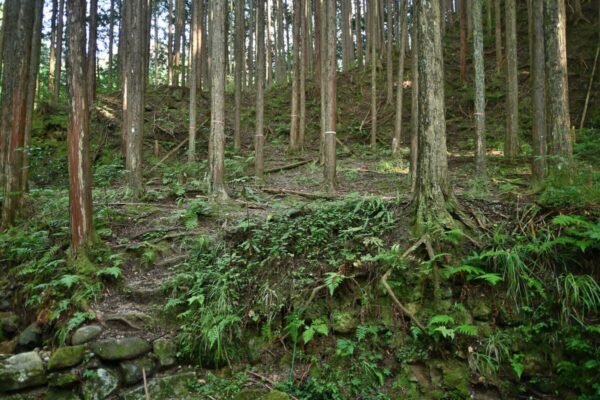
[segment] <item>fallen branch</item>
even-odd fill
[[[424,325],[399,301],[392,289],[388,283],[387,280],[393,269],[390,269],[382,276],[381,281],[382,285],[384,286],[387,292],[392,299],[396,306],[401,310],[403,314],[409,317],[414,323],[418,327],[424,332],[427,331]]]
[[[335,196],[324,194],[315,193],[311,193],[293,190],[288,189],[268,188],[262,188],[261,190],[266,193],[278,195],[282,196],[291,195],[295,195],[309,198],[318,199],[331,199],[335,198]]]
[[[188,142],[189,138],[186,138],[174,148],[170,151],[156,164],[152,167],[150,168],[149,172],[151,172],[159,166],[165,161],[178,151],[180,148]]]
[[[271,168],[264,171],[264,174],[267,174],[279,172],[296,168],[317,161],[316,159],[309,159],[307,160],[303,160],[299,162],[294,163],[278,167]]]

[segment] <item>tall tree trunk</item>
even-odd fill
[[[70,105],[68,132],[69,197],[70,205],[71,239],[72,250],[76,256],[85,255],[85,246],[91,242],[93,237],[92,188],[91,169],[89,151],[89,111],[87,95],[88,87],[85,74],[86,67],[85,46],[85,0],[68,0],[69,59],[70,71],[68,75],[69,79]]]
[[[328,0],[325,7],[326,13],[326,48],[327,46],[326,54],[327,58],[326,65],[326,101],[325,112],[326,116],[325,121],[326,122],[324,136],[325,140],[324,163],[324,176],[325,190],[329,193],[335,192],[336,186],[336,153],[335,149],[336,145],[336,125],[337,121],[336,106],[336,24],[336,0]]]
[[[267,30],[266,33],[266,42],[265,46],[266,50],[266,85],[271,87],[273,79],[273,72],[272,63],[273,65],[272,56],[273,55],[272,48],[272,41],[271,37],[272,31],[272,0],[267,0],[266,3],[267,10],[266,15],[267,16],[266,23]]]
[[[438,1],[426,0],[418,0],[418,20],[417,24],[419,47],[419,95],[418,160],[416,190],[414,200],[417,228],[422,230],[427,224],[438,225],[448,224],[452,220],[447,210],[447,202],[452,196],[449,185],[448,176],[446,140],[443,57],[443,51],[440,27],[440,10]]]
[[[225,120],[225,52],[224,48],[226,31],[225,30],[225,0],[215,0],[210,2],[212,8],[211,33],[211,67],[212,71],[211,76],[211,133],[209,143],[209,164],[210,168],[209,183],[211,195],[220,200],[226,201],[228,197],[225,186],[224,176]]]
[[[241,109],[242,87],[242,75],[244,68],[244,26],[245,22],[244,13],[244,0],[238,0],[236,4],[235,19],[236,17],[236,25],[235,52],[235,100],[234,147],[237,151],[241,149]],[[279,2],[282,0],[276,0]]]
[[[89,34],[88,37],[87,68],[87,82],[88,86],[87,91],[87,96],[89,109],[91,110],[96,96],[96,57],[97,39],[98,17],[98,0],[90,0]]]
[[[301,3],[302,10],[300,20],[300,29],[301,35],[300,44],[301,48],[299,86],[298,88],[299,92],[299,105],[298,138],[298,149],[303,150],[304,146],[306,123],[306,83],[308,52],[308,35],[305,3],[311,0],[299,0]]]
[[[530,39],[533,43],[534,41],[532,59],[532,95],[533,115],[532,128],[533,146],[532,174],[534,179],[540,181],[544,179],[546,170],[546,96],[545,82],[544,15],[544,0],[532,0],[532,9],[533,35]]]
[[[496,63],[496,74],[500,75],[502,68],[503,61],[502,40],[502,25],[501,4],[501,0],[494,0],[495,12],[495,41]]]
[[[411,44],[412,45],[411,54],[411,78],[412,82],[411,91],[411,134],[410,157],[411,192],[414,194],[416,189],[418,162],[418,138],[419,116],[419,71],[418,67],[419,57],[419,33],[415,23],[418,21],[418,8],[413,0],[413,20]]]
[[[290,149],[294,150],[298,150],[299,122],[300,100],[300,95],[299,91],[300,87],[300,71],[301,67],[300,50],[301,44],[300,33],[302,13],[301,0],[294,0],[293,21],[293,40],[294,44],[293,55],[293,71],[291,111],[290,145]]]
[[[184,30],[184,20],[185,4],[184,0],[175,0],[175,26],[174,33],[173,56],[173,85],[178,87],[181,83],[180,76],[183,73],[182,68],[182,46]]]
[[[29,169],[29,148],[31,140],[31,135],[36,92],[39,86],[38,79],[40,64],[41,42],[43,15],[43,0],[35,0],[35,11],[31,49],[31,61],[29,67],[29,77],[27,91],[27,104],[24,139],[23,163],[21,183],[21,190],[24,194],[27,190]],[[25,205],[21,204],[21,208]]]
[[[320,125],[321,129],[320,134],[320,161],[324,166],[325,160],[325,135],[327,124],[327,112],[326,108],[327,94],[327,59],[328,43],[327,16],[326,0],[317,0],[318,6],[320,26],[320,107],[321,112]]]
[[[316,65],[314,77],[315,82],[315,86],[320,96],[321,94],[321,83],[322,75],[324,74],[323,67],[324,57],[323,59],[324,50],[325,44],[324,46],[323,40],[324,36],[323,32],[322,11],[322,0],[314,0],[315,35],[316,59],[315,61]],[[321,96],[321,104],[323,104],[323,99]]]
[[[387,83],[387,92],[386,103],[391,106],[393,99],[393,59],[392,55],[393,47],[393,4],[392,0],[387,0],[387,28],[386,61]]]
[[[398,22],[401,26],[401,34],[399,38],[399,56],[398,77],[396,106],[396,113],[394,133],[394,138],[392,144],[392,152],[397,158],[400,154],[400,150],[402,141],[402,128],[403,106],[403,94],[404,88],[403,83],[404,79],[405,59],[405,51],[407,31],[407,25],[408,25],[406,16],[407,10],[407,0],[402,0],[400,10],[400,18]]]
[[[353,55],[353,51],[351,45],[352,41],[351,24],[351,0],[341,0],[341,29],[342,33],[341,37],[342,49],[342,64],[343,72],[347,72],[350,68],[352,63]]]
[[[551,150],[553,155],[563,158],[558,162],[569,161],[572,155],[573,147],[570,129],[571,128],[569,109],[566,30],[566,13],[564,0],[544,0],[544,21],[546,58],[545,59],[548,128],[551,139]]]
[[[363,42],[362,27],[361,4],[361,0],[355,0],[355,32],[356,40],[357,56],[358,66],[361,70],[364,64],[363,55]]]
[[[518,74],[516,32],[516,0],[506,0],[506,58],[507,70],[506,74],[507,86],[507,108],[506,113],[507,117],[506,134],[504,148],[505,157],[512,161],[518,155],[519,149],[519,127],[518,120],[519,116],[518,103]]]
[[[460,73],[461,80],[464,84],[467,79],[466,52],[467,54],[467,8],[466,4],[467,0],[460,0],[460,48],[459,52],[460,66]]]
[[[201,24],[201,18],[203,13],[201,0],[193,0],[192,5],[191,47],[190,99],[190,117],[188,151],[188,161],[193,162],[196,158],[196,142],[197,120],[197,93],[200,85],[199,78],[199,70],[201,62],[199,55],[201,48],[202,39]]]
[[[58,0],[52,0],[52,7],[51,24],[49,56],[49,64],[48,66],[49,70],[48,75],[48,92],[52,93],[54,86],[55,78],[56,56],[57,25],[58,13]],[[4,25],[5,18],[2,24]],[[0,61],[0,66],[2,64]]]
[[[168,56],[167,54],[168,63],[167,67],[168,79],[168,85],[173,85],[174,71],[173,72],[174,64],[174,25],[174,0],[168,0],[167,6],[168,10],[168,18],[167,29],[168,33],[167,42],[168,40],[167,47]]]
[[[264,172],[264,98],[265,76],[265,12],[264,7],[265,0],[256,0],[257,40],[257,65],[256,88],[256,121],[255,125],[256,129],[255,136],[255,173],[258,178],[263,178]]]
[[[377,64],[378,66],[377,57],[377,35],[376,31],[379,9],[377,2],[377,0],[370,0],[370,4],[369,15],[371,19],[371,23],[370,25],[372,30],[370,35],[371,41],[370,49],[371,47],[371,126],[370,145],[375,148],[377,141]]]
[[[276,46],[277,50],[276,52],[277,56],[276,65],[276,81],[280,84],[286,82],[286,64],[285,59],[284,38],[283,15],[283,11],[282,0],[275,0],[276,8]]]
[[[485,107],[486,103],[485,94],[485,67],[484,58],[482,12],[482,4],[483,0],[473,0],[472,6],[473,44],[473,56],[475,75],[475,110],[476,132],[476,170],[479,176],[485,175],[486,169],[486,156],[485,127],[486,122],[485,115]]]
[[[56,47],[55,54],[54,75],[54,79],[52,91],[51,96],[51,103],[55,104],[58,103],[59,98],[60,94],[60,90],[62,62],[62,49],[63,35],[64,21],[63,17],[64,13],[64,0],[59,0],[59,4],[58,19],[56,31]]]
[[[145,62],[146,58],[146,41],[145,36],[148,32],[146,26],[147,0],[126,0],[125,5],[125,16],[123,25],[125,30],[125,51],[127,55],[124,60],[125,74],[123,108],[123,128],[125,136],[126,160],[126,168],[128,176],[128,188],[134,197],[138,197],[143,191],[142,161],[144,117],[146,70]]]
[[[115,0],[110,0],[109,19],[108,42],[108,85],[109,89],[113,89],[113,61],[114,31],[115,9]]]
[[[156,8],[152,16],[152,22],[154,33],[154,46],[153,69],[153,84],[158,87],[159,65],[160,46],[159,37],[158,16],[159,12],[158,8]]]
[[[32,36],[34,21],[34,1],[6,0],[4,8],[5,14],[3,24],[5,39],[2,58],[4,65],[2,87],[0,132],[1,172],[0,180],[4,189],[4,198],[2,212],[2,227],[8,227],[14,224],[21,204],[22,188],[23,149],[25,136],[27,105],[27,91],[29,79],[29,70],[32,46]]]
[[[253,78],[255,78],[254,61],[254,39],[255,35],[256,21],[254,13],[250,11],[249,20],[248,45],[247,54],[247,81],[248,89],[252,88],[253,84]],[[256,0],[249,0],[249,9],[252,10],[254,9],[254,4]]]

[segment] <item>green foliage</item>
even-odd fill
[[[454,340],[457,333],[468,337],[474,337],[478,335],[477,327],[470,324],[463,324],[455,325],[455,321],[453,317],[449,315],[433,315],[430,320],[427,327],[429,331],[429,334],[435,338],[440,338]]]

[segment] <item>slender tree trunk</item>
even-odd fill
[[[128,188],[134,197],[139,197],[143,191],[142,161],[144,118],[145,88],[146,78],[146,36],[148,31],[145,25],[148,21],[146,14],[148,12],[147,5],[147,0],[127,0],[124,23],[125,35],[125,50],[127,54],[125,61],[125,73],[123,109],[124,118],[123,127],[125,135],[126,153],[126,168],[128,176]]]
[[[327,9],[325,0],[317,0],[318,4],[320,25],[320,86],[320,101],[321,114],[320,125],[321,129],[320,136],[320,162],[324,165],[326,156],[325,153],[325,132],[327,132],[327,111],[326,107],[327,97],[327,70],[328,60],[327,52],[328,50]]]
[[[76,256],[85,254],[85,246],[91,242],[93,238],[92,190],[91,169],[89,151],[89,127],[88,86],[85,74],[86,67],[85,48],[85,0],[68,0],[69,58],[70,70],[69,75],[70,106],[68,132],[69,197],[70,203],[71,240],[72,250]]]
[[[54,86],[55,78],[56,56],[57,27],[58,11],[58,0],[52,0],[51,32],[50,37],[49,59],[49,63],[48,68],[49,68],[48,79],[48,92],[52,93]],[[4,15],[3,27],[5,22],[5,17]],[[2,64],[0,61],[0,66]]]
[[[265,75],[265,12],[264,7],[265,0],[256,0],[257,39],[257,65],[256,88],[256,113],[255,152],[255,173],[258,178],[262,180],[264,173],[264,99]]]
[[[190,85],[190,116],[188,150],[188,162],[194,162],[196,158],[196,142],[197,120],[197,104],[198,78],[198,72],[200,61],[199,55],[201,47],[202,36],[201,29],[201,21],[202,11],[201,0],[193,0],[192,5],[191,47],[191,62]]]
[[[64,0],[59,0],[59,8],[56,37],[56,48],[55,53],[56,55],[54,67],[54,85],[52,89],[51,103],[55,104],[58,103],[59,98],[60,94],[61,72],[62,66],[62,52],[63,32],[64,22],[63,18],[64,12]]]
[[[482,4],[483,0],[473,0],[472,6],[473,28],[473,55],[475,74],[475,110],[476,132],[476,170],[479,176],[484,176],[486,172],[486,155],[485,126],[486,122],[485,115],[486,102],[485,95],[485,72],[483,38],[482,9]]]
[[[114,31],[115,9],[115,0],[110,0],[109,19],[108,44],[108,85],[109,89],[113,89],[113,61]]]
[[[89,34],[88,37],[87,68],[87,76],[88,92],[87,96],[89,109],[91,111],[95,98],[96,92],[96,59],[98,16],[98,0],[90,0]]]
[[[228,199],[224,178],[225,118],[225,51],[224,47],[226,31],[225,30],[225,11],[226,7],[225,0],[215,0],[210,2],[212,8],[211,31],[211,67],[212,71],[211,76],[211,134],[209,144],[209,158],[210,174],[209,178],[210,188],[210,192],[216,199],[224,201]]]
[[[324,36],[322,26],[322,0],[314,0],[315,35],[316,58],[315,79],[317,92],[321,95],[321,80],[324,73],[323,69],[324,57],[323,59],[324,50],[325,44],[324,46],[323,40]],[[323,97],[321,96],[321,104],[323,104]]]
[[[405,51],[407,31],[407,20],[406,16],[407,8],[407,0],[402,0],[400,10],[400,18],[398,22],[401,26],[401,34],[399,38],[399,43],[400,47],[399,54],[398,79],[396,105],[396,113],[394,134],[394,138],[392,144],[392,152],[397,158],[400,154],[400,150],[402,141],[402,128],[403,106],[403,93],[404,85],[403,87],[405,63]]]
[[[178,87],[181,83],[180,76],[183,73],[182,68],[182,41],[184,30],[184,20],[185,4],[184,0],[175,0],[175,24],[174,33],[173,56],[173,85]]]
[[[169,0],[167,5],[168,9],[168,25],[167,23],[168,36],[167,40],[168,40],[167,46],[168,56],[167,54],[168,62],[167,68],[168,72],[168,85],[173,85],[174,71],[173,72],[174,56],[174,34],[173,30],[174,24],[174,0]]]
[[[285,58],[284,39],[283,16],[283,11],[282,0],[275,0],[276,8],[276,45],[277,49],[276,72],[276,81],[280,84],[286,82],[286,65]]]
[[[292,93],[292,99],[290,138],[290,149],[297,150],[299,147],[298,139],[299,135],[299,123],[300,101],[300,71],[301,67],[300,50],[300,34],[302,9],[301,6],[301,0],[294,0],[293,27],[293,40],[294,44],[293,55],[293,70]]]
[[[235,13],[236,21],[236,27],[235,52],[235,100],[234,147],[237,151],[241,149],[241,108],[242,86],[242,75],[244,68],[244,26],[245,22],[244,13],[244,0],[236,1],[236,9]],[[282,0],[276,0],[279,2]]]
[[[518,103],[518,74],[516,32],[516,0],[506,0],[506,45],[507,71],[506,75],[507,83],[507,118],[506,133],[504,149],[505,157],[512,161],[519,154],[519,127],[518,120],[519,116]]]
[[[496,63],[496,72],[499,76],[501,73],[503,61],[502,38],[502,25],[501,4],[501,0],[494,0],[495,10],[495,41]]]
[[[356,41],[358,68],[362,69],[364,64],[363,55],[363,40],[362,27],[361,4],[361,0],[355,0],[355,31]]]
[[[252,88],[253,84],[253,78],[255,77],[254,62],[254,41],[256,22],[255,16],[253,12],[250,12],[249,25],[248,41],[247,58],[247,81],[248,89]],[[249,0],[249,9],[252,10],[254,9],[254,5],[256,0]]]
[[[372,127],[371,125],[370,145],[375,148],[377,141],[377,63],[377,43],[376,45],[377,37],[376,31],[379,8],[377,4],[377,0],[371,0],[370,5],[372,6],[369,10],[369,15],[371,18],[371,26],[372,30],[370,35],[371,39],[371,115],[371,119]]]
[[[419,9],[413,0],[413,19],[412,36],[411,73],[412,77],[411,98],[411,136],[410,159],[411,189],[411,193],[415,194],[417,181],[418,165],[418,139],[419,117],[419,71],[418,67],[419,57],[419,33],[416,26],[419,16]]]
[[[566,13],[564,0],[544,0],[544,10],[545,48],[546,56],[545,60],[548,127],[552,145],[551,150],[554,155],[560,157],[559,164],[570,159],[573,151],[573,146],[570,129],[571,127],[569,109],[568,80],[566,38]]]
[[[154,46],[153,69],[153,84],[158,87],[159,68],[159,64],[160,44],[159,39],[158,16],[160,10],[156,9],[152,16],[153,21],[152,23],[154,31]]]
[[[341,0],[341,29],[342,33],[341,37],[342,47],[342,68],[343,72],[347,72],[351,66],[353,56],[351,53],[351,20],[350,22],[351,14],[351,0]]]
[[[325,109],[326,117],[326,123],[324,135],[325,140],[324,163],[324,168],[325,190],[329,193],[336,191],[336,153],[335,149],[336,145],[336,125],[337,121],[336,106],[336,4],[335,0],[326,1],[326,34],[327,38],[326,43],[327,48],[326,77],[326,105]]]
[[[447,202],[452,196],[448,179],[445,114],[443,59],[443,51],[441,39],[439,2],[430,0],[418,0],[418,21],[416,25],[418,30],[419,50],[419,113],[418,146],[419,150],[416,189],[414,200],[416,215],[417,229],[423,229],[427,224],[438,225],[449,225],[452,220],[448,212]]]
[[[300,42],[301,50],[299,86],[299,106],[298,139],[298,149],[303,150],[304,146],[306,122],[306,77],[307,73],[308,45],[308,37],[305,1],[306,2],[311,0],[297,0],[301,2],[302,11],[300,19],[300,27],[301,35]]]
[[[3,27],[5,38],[2,59],[4,66],[2,85],[0,133],[0,148],[2,157],[1,170],[1,182],[4,188],[4,198],[2,210],[2,227],[13,226],[21,205],[22,185],[23,151],[26,125],[27,103],[27,91],[29,79],[32,37],[34,18],[34,1],[6,0],[4,8],[4,16]]]
[[[467,8],[466,4],[467,0],[460,0],[460,49],[459,53],[460,65],[460,75],[462,83],[466,83],[467,77],[466,55],[467,53]]]
[[[392,0],[387,0],[387,37],[386,60],[387,84],[387,93],[386,102],[388,105],[392,105],[393,97],[393,69],[394,71],[392,54],[393,48],[393,4]]]
[[[33,28],[31,56],[31,61],[29,67],[29,77],[27,91],[27,104],[24,139],[23,163],[21,183],[21,190],[24,194],[27,191],[29,168],[29,148],[31,140],[31,136],[35,99],[38,86],[39,88],[38,79],[40,64],[41,42],[43,15],[43,0],[35,0],[35,12]],[[22,209],[25,204],[21,204]]]
[[[273,64],[272,57],[273,54],[272,49],[272,41],[271,37],[272,31],[272,0],[267,0],[266,3],[267,10],[266,15],[267,15],[266,24],[267,29],[266,36],[266,85],[271,87],[273,79],[273,71],[272,64]]]
[[[533,151],[532,174],[534,179],[540,181],[544,179],[546,170],[546,97],[545,82],[544,15],[544,0],[532,0],[533,36],[530,41],[534,42],[532,58],[532,92],[533,114]]]

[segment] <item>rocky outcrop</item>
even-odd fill
[[[47,380],[42,360],[37,352],[28,352],[15,355],[0,362],[0,392],[14,391],[44,385]]]

